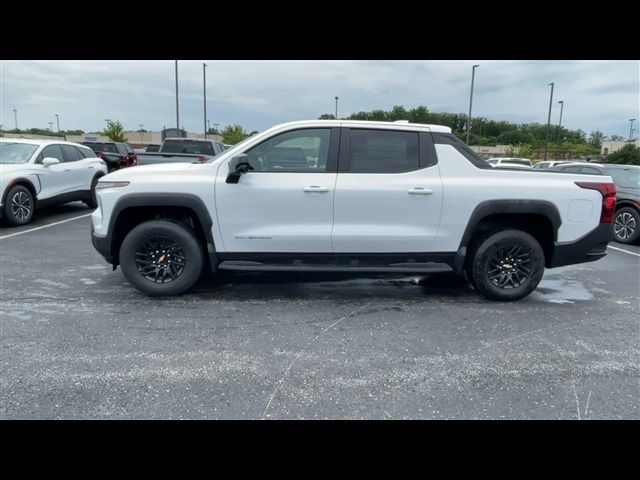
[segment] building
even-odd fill
[[[601,155],[604,156],[615,152],[619,150],[629,143],[633,143],[636,147],[640,148],[640,139],[637,139],[631,142],[625,141],[603,141],[601,148]]]
[[[497,145],[495,146],[469,146],[472,150],[482,156],[491,158],[500,157],[504,157],[508,156],[507,151],[512,147],[509,145]]]

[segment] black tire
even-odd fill
[[[35,206],[35,202],[32,194],[29,189],[21,185],[16,185],[9,190],[5,198],[5,202],[3,216],[7,223],[14,226],[24,225],[30,222],[33,217]]]
[[[95,191],[96,185],[100,177],[101,176],[96,176],[92,181],[91,187],[90,188],[89,199],[84,201],[88,208],[93,209],[97,208],[98,204],[97,203],[96,193]]]
[[[192,230],[181,224],[166,220],[150,220],[142,223],[131,230],[125,238],[121,246],[119,258],[123,273],[129,282],[141,292],[150,296],[165,296],[178,295],[188,290],[200,277],[204,263],[204,252],[201,244]],[[173,265],[171,260],[173,254]],[[157,248],[154,253],[153,248]]]
[[[612,224],[612,228],[614,239],[618,242],[626,244],[633,244],[637,243],[640,236],[640,215],[638,211],[631,207],[623,207],[616,212]]]
[[[504,230],[486,235],[474,251],[470,266],[470,275],[473,279],[473,286],[488,299],[502,301],[514,301],[522,299],[531,293],[538,285],[544,273],[545,261],[544,253],[540,245],[531,235],[519,230]]]

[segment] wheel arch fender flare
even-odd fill
[[[553,229],[553,243],[557,242],[557,238],[558,230],[562,222],[560,214],[557,208],[553,203],[543,200],[536,200],[520,199],[516,200],[508,199],[501,199],[499,200],[490,200],[479,203],[475,208],[471,214],[458,248],[454,267],[454,271],[461,272],[463,268],[468,246],[482,220],[492,215],[503,214],[532,214],[544,216],[550,221]]]
[[[17,184],[25,185],[31,191],[35,204],[38,201],[37,196],[40,190],[39,179],[38,180],[38,186],[34,185],[33,181],[27,177],[17,177],[9,182],[6,187],[4,192],[0,203],[5,204],[9,191]]]
[[[107,243],[113,251],[113,246],[112,246],[114,231],[117,222],[120,215],[125,209],[133,207],[179,207],[188,208],[194,212],[198,219],[202,227],[206,242],[206,252],[209,256],[212,268],[217,267],[217,258],[215,245],[212,232],[213,222],[206,206],[201,198],[195,194],[179,193],[132,193],[124,195],[118,199],[114,206],[110,217],[107,236]]]

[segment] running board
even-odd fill
[[[379,273],[390,272],[397,273],[401,272],[414,273],[436,273],[453,272],[452,267],[444,263],[428,262],[417,262],[395,263],[386,265],[372,266],[359,266],[356,261],[349,264],[304,264],[300,262],[296,262],[289,264],[265,264],[260,262],[250,261],[223,261],[218,265],[218,269],[224,270],[245,271],[274,271],[278,272],[285,271],[314,272],[375,272]]]

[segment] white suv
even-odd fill
[[[360,121],[320,120],[285,123],[249,138],[204,164],[160,164],[120,170],[99,179],[97,193],[99,206],[92,215],[92,240],[96,249],[114,266],[121,265],[126,278],[139,290],[150,295],[174,295],[185,291],[195,283],[204,268],[219,271],[345,271],[353,272],[466,273],[473,285],[489,299],[516,300],[529,294],[541,280],[544,268],[597,260],[606,254],[606,245],[612,238],[610,225],[615,208],[615,186],[609,176],[602,176],[494,169],[443,126]]]
[[[32,218],[36,208],[80,200],[85,202],[91,208],[96,208],[95,186],[99,178],[107,173],[106,164],[88,147],[75,143],[56,140],[46,140],[15,138],[0,138],[0,217],[13,226],[27,224]]]

